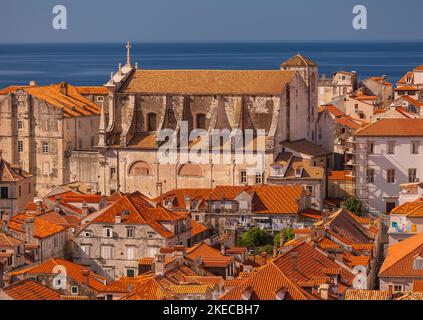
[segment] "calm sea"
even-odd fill
[[[174,43],[160,44],[134,43],[132,50],[132,60],[138,62],[141,68],[150,69],[273,69],[278,68],[281,62],[299,52],[318,63],[320,74],[329,74],[338,70],[357,71],[361,79],[374,75],[387,75],[390,81],[396,81],[408,70],[423,63],[423,42],[307,42],[283,43]],[[102,85],[109,79],[111,71],[116,71],[119,62],[125,63],[126,55],[125,44],[22,44],[16,45],[0,44],[0,88],[15,84],[26,84],[31,80],[35,80],[40,84],[47,84],[65,81],[77,85]]]

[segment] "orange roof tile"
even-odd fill
[[[110,92],[109,91],[106,87],[102,86],[75,86],[76,90],[79,94],[86,95],[106,95]]]
[[[84,272],[88,272],[88,286],[95,291],[98,292],[104,291],[106,287],[106,278],[90,271],[85,267],[81,265],[74,263],[70,261],[58,258],[53,258],[34,267],[29,267],[19,272],[19,274],[34,275],[53,274],[54,268],[57,266],[62,266],[66,268],[66,275],[74,280],[80,284],[85,284],[84,279]]]
[[[208,257],[219,257],[223,256],[220,250],[214,248],[202,242],[186,250],[186,255],[188,259],[194,260],[198,257],[203,257],[201,258]]]
[[[62,232],[66,229],[62,226],[58,225],[37,217],[35,217],[33,213],[23,213],[12,217],[9,221],[9,228],[13,230],[21,233],[25,233],[24,225],[27,219],[34,219],[34,237],[39,239],[43,239],[51,236],[57,233]],[[0,226],[2,223],[0,220]]]
[[[3,289],[4,293],[8,296],[14,300],[60,300],[60,295],[59,293],[36,282],[32,280],[24,280],[13,284]]]
[[[347,300],[391,300],[392,297],[389,295],[388,291],[376,290],[361,290],[349,289],[345,292],[345,296],[344,299]]]
[[[376,122],[364,127],[357,130],[354,135],[358,137],[374,136],[395,137],[403,137],[423,136],[423,119],[410,119],[406,118],[404,119],[382,119]]]
[[[276,300],[276,294],[281,289],[286,289],[287,293],[286,300],[305,300],[314,299],[314,298],[288,277],[278,266],[272,262],[252,274],[247,278],[246,278],[241,281],[235,279],[229,282],[225,280],[225,287],[234,287],[224,294],[220,299],[223,300],[242,300],[242,293],[247,290],[251,292],[251,300]]]
[[[389,247],[387,255],[379,273],[379,277],[397,277],[401,276],[406,277],[423,277],[423,269],[414,269],[413,266],[414,259],[420,255],[422,257],[423,241],[423,233],[419,233],[398,243],[390,247]]]
[[[193,237],[210,229],[202,223],[200,223],[194,220],[192,220],[191,225],[192,229],[191,230],[191,236]]]
[[[285,84],[289,83],[296,73],[292,71],[274,70],[268,70],[264,71],[258,70],[137,70],[130,78],[123,90],[126,92],[150,94],[167,94],[171,93],[198,94],[281,94]]]
[[[413,292],[423,292],[423,280],[414,280],[413,283]]]
[[[18,246],[23,244],[24,242],[9,235],[5,234],[5,233],[0,231],[0,247],[13,247]]]
[[[352,176],[350,176],[351,172],[346,170],[339,171],[331,170],[328,177],[329,180],[352,180]]]
[[[104,223],[115,224],[115,216],[121,216],[121,223],[132,224],[141,224],[148,225],[151,227],[162,236],[166,238],[170,238],[174,236],[173,232],[165,228],[160,222],[169,221],[175,221],[184,219],[183,215],[170,211],[162,207],[154,208],[150,203],[146,201],[145,196],[138,192],[134,192],[134,193],[124,196],[106,209],[102,214],[92,220],[91,223]]]
[[[19,166],[15,166],[11,165],[0,156],[0,182],[16,182],[28,178],[33,176],[24,170],[22,170]]]

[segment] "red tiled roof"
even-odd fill
[[[315,299],[298,285],[275,264],[271,262],[256,272],[251,273],[249,277],[241,280],[235,279],[230,281],[225,281],[225,287],[234,287],[224,294],[221,298],[221,300],[242,300],[242,293],[247,290],[251,292],[251,300],[276,300],[277,291],[281,289],[286,289],[287,293],[286,300],[304,300]]]
[[[191,230],[191,236],[193,237],[210,229],[202,223],[198,222],[194,220],[192,220],[191,225],[192,229]]]
[[[374,136],[394,137],[398,137],[405,136],[403,137],[423,136],[423,119],[410,119],[406,118],[404,119],[382,119],[376,122],[364,127],[357,130],[354,135],[359,137]]]
[[[0,231],[0,247],[13,247],[18,246],[23,244],[24,242],[9,235],[5,234],[5,233]]]
[[[3,289],[4,293],[8,296],[14,300],[60,300],[60,295],[59,293],[36,282],[32,280],[24,280],[13,284]]]
[[[328,277],[323,270],[336,268],[340,270],[341,280],[339,285],[341,294],[349,287],[351,287],[354,276],[352,272],[344,268],[340,268],[338,264],[316,249],[311,245],[307,243],[302,243],[295,246],[285,253],[273,260],[273,263],[281,270],[285,273],[288,278],[295,282],[307,281],[322,277]],[[296,270],[294,267],[293,253],[297,254],[297,258]]]
[[[167,221],[175,221],[183,219],[182,215],[170,211],[162,207],[154,208],[151,204],[147,202],[142,194],[138,192],[133,193],[125,196],[106,209],[103,213],[94,219],[93,219],[91,223],[104,223],[115,224],[115,216],[121,216],[122,223],[131,224],[139,224],[148,225],[154,229],[157,233],[166,238],[170,238],[174,236],[173,232],[165,228],[160,222]]]
[[[328,177],[329,180],[352,180],[352,177],[347,174],[350,174],[352,172],[344,170],[340,171],[331,170]]]
[[[24,225],[27,219],[34,218],[34,237],[39,239],[43,239],[51,236],[60,232],[64,231],[65,229],[64,227],[50,222],[46,220],[36,217],[31,213],[23,213],[12,217],[9,221],[9,228],[13,230],[21,233],[25,233]],[[2,223],[0,220],[0,226]]]
[[[49,274],[53,274],[54,268],[57,266],[62,266],[66,268],[66,275],[74,280],[80,284],[84,284],[84,272],[88,272],[88,286],[95,291],[98,292],[104,291],[106,287],[105,283],[107,279],[90,271],[85,267],[81,265],[63,259],[57,258],[53,258],[34,267],[29,267],[19,271],[12,273],[13,274],[40,275]]]
[[[398,243],[388,248],[387,256],[379,272],[379,277],[416,277],[420,278],[423,277],[423,269],[414,269],[413,264],[415,259],[419,256],[423,258],[423,233],[419,233]]]

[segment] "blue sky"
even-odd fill
[[[423,40],[423,32],[420,15],[423,10],[423,1],[419,0],[241,0],[121,0],[117,1],[103,0],[18,0],[8,1],[2,0],[0,4],[0,43],[89,42],[121,42],[129,39],[135,42],[149,42],[230,41],[354,40]],[[57,31],[52,28],[52,8],[57,4],[66,5],[68,12],[68,31]],[[368,30],[355,31],[352,27],[352,8],[358,4],[366,5],[368,12]]]

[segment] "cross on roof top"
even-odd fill
[[[131,45],[130,41],[127,41],[127,46],[126,44],[127,52],[127,60],[126,64],[127,66],[131,66],[130,59],[130,50],[132,46]]]

